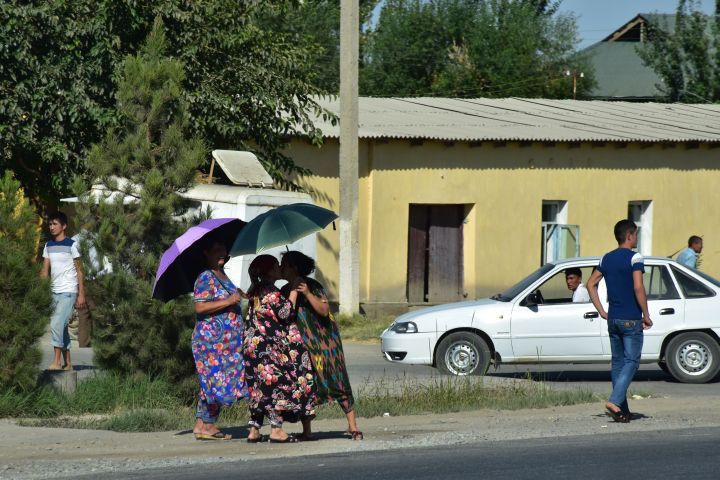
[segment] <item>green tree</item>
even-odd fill
[[[0,291],[0,388],[17,388],[26,389],[34,386],[42,357],[37,341],[43,334],[48,324],[51,311],[51,295],[48,281],[39,279],[40,266],[36,261],[39,237],[39,219],[25,197],[18,181],[14,179],[10,171],[5,171],[4,176],[0,178],[0,253],[0,275],[3,281]]]
[[[109,263],[112,271],[98,276],[94,265],[86,265],[91,278],[87,288],[98,303],[93,315],[95,320],[93,341],[95,360],[100,367],[127,374],[139,372],[164,375],[172,379],[180,379],[192,373],[194,364],[189,346],[194,317],[191,303],[187,298],[164,304],[151,299],[154,276],[163,250],[188,226],[176,218],[187,210],[185,203],[179,193],[189,189],[206,153],[203,141],[191,136],[187,104],[181,92],[185,76],[182,62],[166,57],[166,42],[162,21],[158,18],[146,43],[137,54],[126,58],[120,72],[117,99],[121,122],[118,128],[110,131],[103,141],[94,146],[89,153],[90,176],[108,192],[117,192],[106,197],[87,194],[88,186],[81,181],[76,182],[76,190],[82,201],[78,208],[78,219],[88,233],[80,247],[87,251],[88,239]]]
[[[325,93],[337,94],[339,89],[340,33],[340,2],[336,0],[290,0],[283,3],[279,2],[274,8],[268,8],[261,20],[261,24],[274,32],[281,32],[288,35],[297,42],[304,44],[311,53],[312,69],[314,77],[310,82]],[[360,50],[364,52],[366,32],[373,11],[380,0],[359,0],[360,26]]]
[[[262,1],[209,0],[201,2],[170,0],[159,2],[119,2],[115,0],[14,0],[0,3],[0,168],[12,169],[30,197],[42,203],[50,203],[68,192],[73,175],[85,172],[88,148],[102,139],[107,129],[117,127],[120,121],[115,106],[117,68],[126,55],[136,53],[149,32],[156,15],[164,20],[168,42],[168,55],[181,60],[187,69],[182,91],[188,106],[190,131],[206,139],[213,148],[252,149],[274,177],[282,182],[282,174],[295,169],[291,160],[281,153],[288,135],[296,130],[307,130],[313,139],[320,138],[309,120],[320,110],[311,95],[318,91],[309,81],[314,78],[312,53],[305,44],[296,42],[291,35],[262,28],[256,19],[282,0]]]
[[[406,95],[411,96],[432,95],[462,97],[504,97],[511,96],[565,98],[572,97],[572,79],[565,75],[566,71],[583,72],[585,77],[578,87],[579,98],[590,91],[594,83],[591,64],[576,52],[577,32],[574,16],[557,13],[558,3],[535,0],[390,0],[385,3],[376,28],[371,34],[365,68],[361,71],[361,92],[370,95]]]
[[[701,12],[699,2],[692,0],[680,0],[677,7],[674,26],[658,21],[648,23],[646,28],[647,40],[637,51],[646,65],[654,70],[663,81],[657,86],[669,102],[699,103],[720,101],[720,0],[716,0],[714,17],[710,17]]]

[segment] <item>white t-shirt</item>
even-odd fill
[[[572,300],[573,303],[581,303],[590,302],[590,298],[589,293],[586,287],[582,283],[581,282],[573,293]]]
[[[61,241],[56,241],[52,240],[47,242],[43,251],[43,257],[49,259],[50,263],[50,270],[52,293],[78,293],[78,279],[77,270],[74,262],[80,255],[77,242],[67,237]]]

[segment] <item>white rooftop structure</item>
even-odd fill
[[[720,104],[642,103],[510,98],[502,99],[473,98],[467,99],[425,97],[411,98],[389,98],[359,97],[359,137],[367,139],[430,139],[444,141],[467,141],[471,142],[494,141],[579,142],[720,142]],[[318,116],[314,121],[326,137],[339,138],[339,126]],[[321,106],[334,113],[339,114],[339,99],[331,97],[317,98]]]

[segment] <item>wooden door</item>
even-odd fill
[[[408,280],[407,287],[409,303],[441,303],[459,300],[463,298],[463,241],[462,228],[465,210],[464,205],[411,205],[410,210],[408,242]]]

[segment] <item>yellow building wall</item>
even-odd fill
[[[601,255],[617,246],[611,231],[615,222],[627,216],[628,201],[653,201],[652,255],[667,256],[686,246],[687,238],[694,233],[704,237],[705,247],[702,257],[702,270],[720,278],[720,217],[718,213],[720,176],[718,161],[720,150],[703,145],[697,148],[632,145],[622,148],[611,145],[526,144],[486,142],[476,146],[460,142],[452,144],[434,141],[415,144],[400,140],[380,141],[362,140],[360,152],[360,193],[361,303],[384,305],[406,303],[408,217],[410,204],[466,204],[468,214],[464,228],[464,285],[469,299],[486,296],[508,287],[540,265],[541,208],[543,199],[568,201],[568,223],[580,225],[581,256]],[[321,149],[295,140],[288,152],[299,165],[309,168],[314,174],[300,180],[311,192],[317,203],[338,211],[338,142],[329,138]],[[318,277],[328,288],[332,299],[337,298],[338,261],[338,232],[327,229],[318,236]]]

